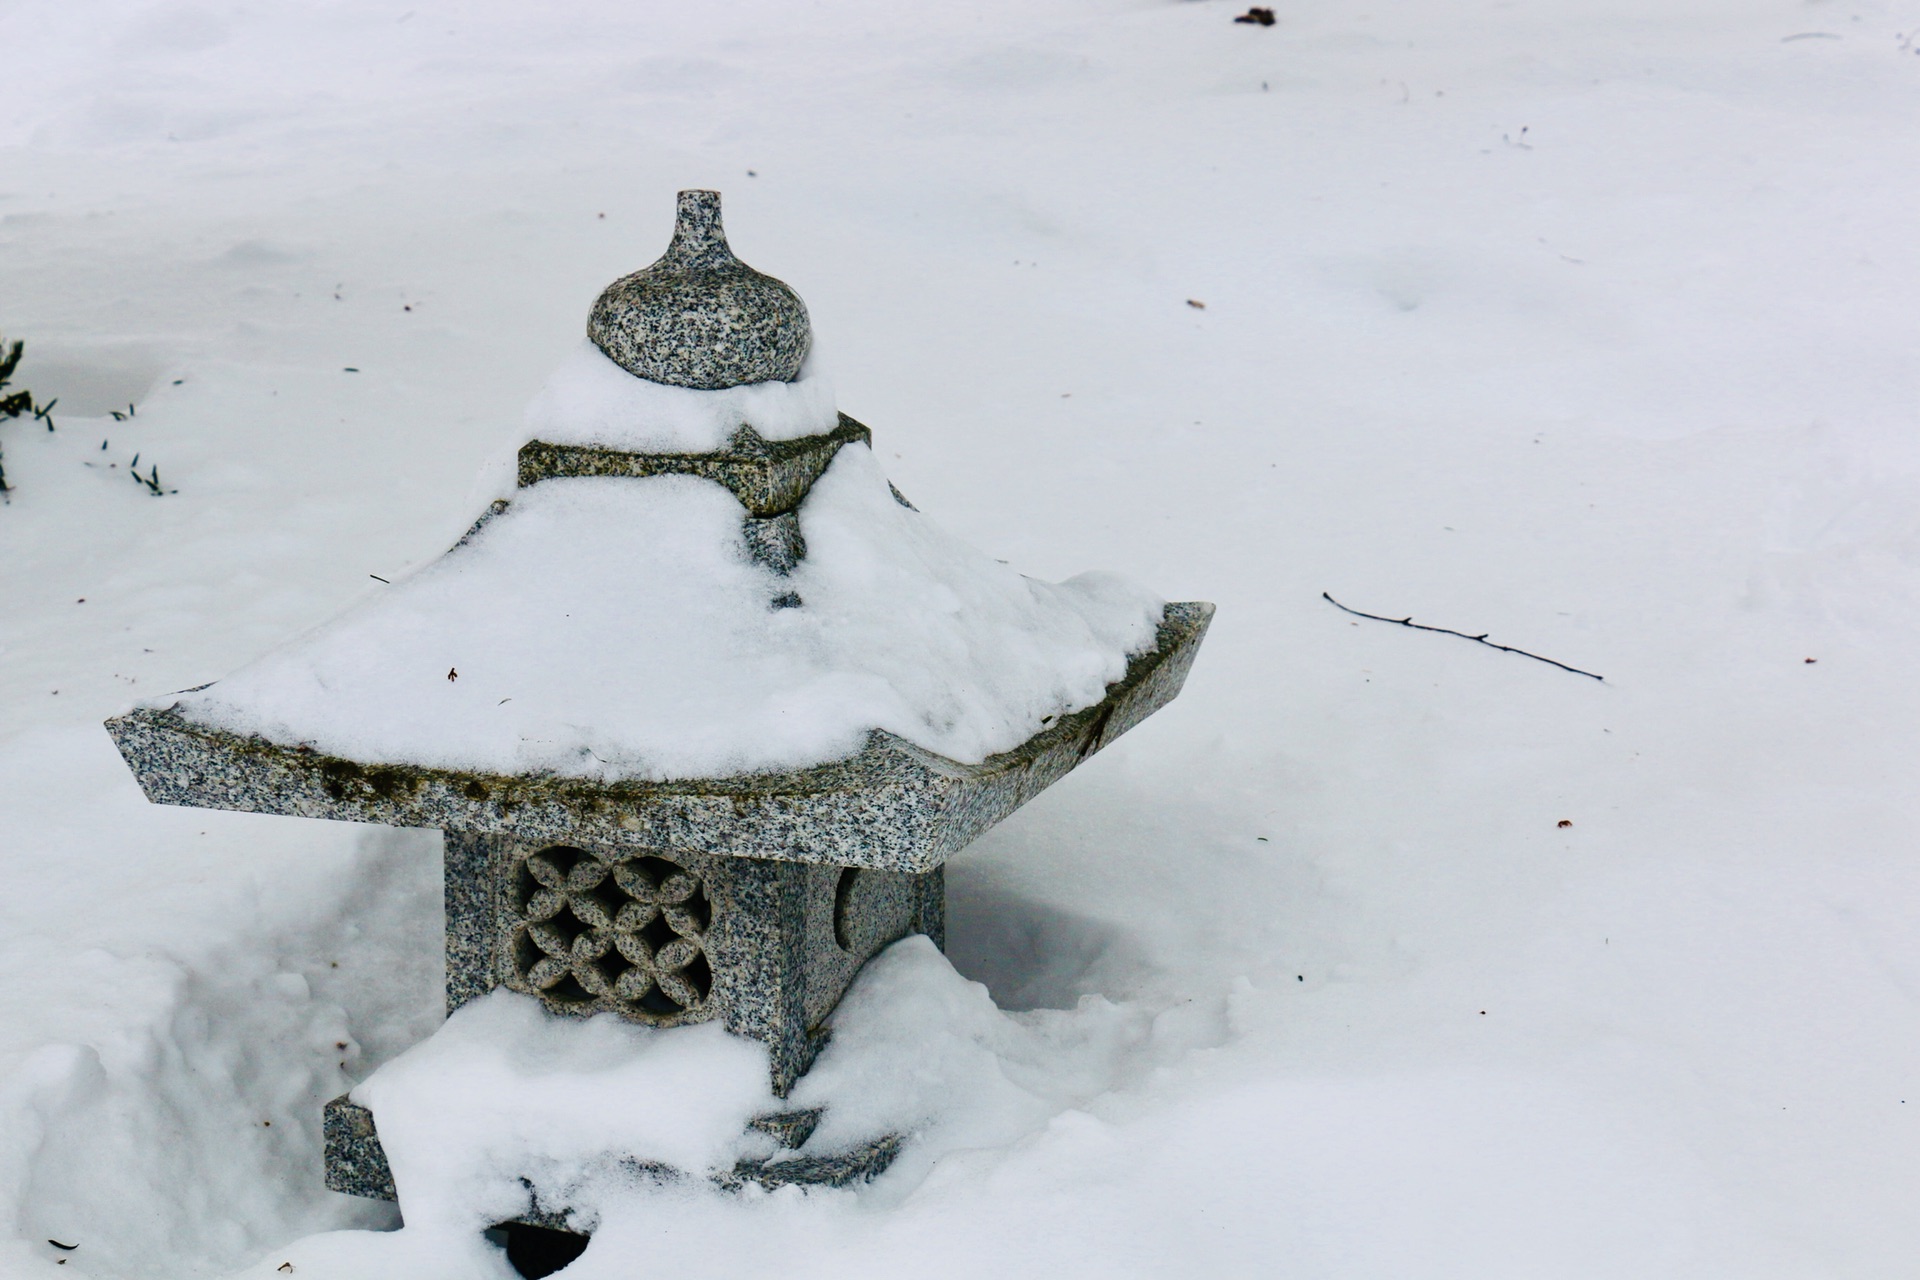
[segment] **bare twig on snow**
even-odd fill
[[[1503,652],[1511,653],[1545,663],[1565,671],[1603,682],[1605,677],[1517,648],[1493,643],[1487,639],[1487,633],[1472,635],[1450,629],[1414,623],[1410,617],[1396,619],[1362,612],[1345,606],[1323,591],[1323,599],[1342,611],[1354,616],[1403,626],[1413,629],[1450,635],[1469,640]]]

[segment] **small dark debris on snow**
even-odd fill
[[[456,682],[458,677],[457,669],[450,667],[446,677],[448,682]]]
[[[1574,825],[1570,819],[1562,819],[1557,822],[1557,827],[1561,829],[1571,828]]]
[[[66,1244],[53,1239],[49,1238],[47,1243],[56,1248],[65,1251],[72,1251],[78,1248],[77,1244]]]
[[[1804,664],[1813,664],[1817,663],[1817,659],[1812,657],[1808,657],[1803,660]]]
[[[386,584],[391,585],[389,581],[378,575],[369,573],[369,577],[375,580]]]
[[[1251,7],[1246,13],[1235,17],[1233,21],[1238,24],[1249,24],[1272,27],[1276,22],[1276,17],[1272,9],[1263,7]]]
[[[1202,310],[1206,309],[1206,305],[1203,301],[1189,298],[1185,301],[1189,307]]]
[[[343,367],[343,372],[356,373],[360,371],[357,367]]]
[[[149,475],[141,476],[137,470],[138,454],[130,468],[130,475],[156,497],[178,492],[177,490],[164,488],[158,480],[157,464],[149,464]]]

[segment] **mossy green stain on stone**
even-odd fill
[[[732,492],[753,517],[766,518],[794,511],[843,445],[872,442],[869,428],[841,413],[834,431],[790,440],[767,440],[743,423],[721,450],[687,454],[628,451],[601,445],[559,444],[541,440],[527,441],[518,452],[518,487],[525,488],[544,480],[577,477],[635,478],[669,474],[691,475],[717,482]]]
[[[350,797],[370,796],[384,801],[395,801],[417,790],[419,783],[414,771],[404,766],[383,766],[367,767],[350,760],[316,755],[307,748],[298,753],[302,756],[311,756],[318,769],[322,788],[333,799],[344,802]]]

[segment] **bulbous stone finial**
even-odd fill
[[[732,255],[721,224],[720,194],[712,190],[680,191],[674,235],[666,253],[651,266],[614,282],[598,298],[589,317],[588,336],[607,356],[633,375],[654,382],[698,389],[717,389],[760,382],[796,380],[811,343],[810,320],[800,297],[785,283],[755,271]]]

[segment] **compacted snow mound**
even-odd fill
[[[787,1105],[771,1097],[764,1048],[711,1024],[661,1031],[600,1014],[587,1020],[551,1015],[530,998],[499,989],[459,1010],[439,1031],[366,1079],[351,1095],[373,1109],[404,1206],[404,1230],[334,1232],[301,1240],[267,1255],[242,1274],[277,1280],[284,1265],[314,1280],[413,1280],[422,1274],[467,1280],[508,1275],[481,1229],[525,1212],[534,1196],[547,1208],[566,1207],[594,1241],[565,1274],[587,1280],[623,1280],[639,1274],[728,1275],[754,1272],[724,1254],[755,1216],[774,1206],[832,1214],[908,1201],[941,1163],[1069,1128],[1101,1127],[1078,1109],[1119,1081],[1212,1041],[1208,1035],[1090,996],[1073,1009],[1010,1014],[997,1010],[985,988],[962,977],[927,938],[915,936],[896,943],[869,963],[832,1017],[833,1038]],[[908,1138],[899,1157],[880,1179],[848,1190],[718,1191],[702,1175],[745,1157],[777,1156],[772,1140],[745,1129],[751,1116],[785,1106],[825,1108],[825,1117],[802,1154],[843,1152],[887,1133]],[[690,1233],[721,1252],[699,1267],[650,1266],[667,1240]],[[817,1258],[811,1271],[796,1257],[794,1274],[857,1274]],[[629,1161],[667,1165],[678,1174],[649,1173]]]
[[[868,447],[845,447],[799,511],[809,556],[784,579],[749,559],[741,534],[744,509],[721,485],[687,476],[551,479],[527,489],[464,545],[381,597],[177,704],[183,715],[212,726],[365,761],[502,772],[532,771],[610,779],[715,776],[803,767],[851,755],[877,727],[956,760],[974,762],[1018,744],[1056,717],[1095,703],[1153,637],[1164,603],[1115,575],[1085,574],[1056,585],[1029,580],[954,538],[895,500]]]
[[[635,451],[682,453],[708,452],[721,448],[741,425],[749,426],[765,440],[783,440],[830,432],[837,426],[838,412],[832,384],[811,355],[795,382],[772,381],[716,390],[698,390],[656,383],[633,376],[605,355],[590,341],[585,340],[552,374],[528,406],[525,422],[529,437],[559,444],[595,445]]]
[[[583,1020],[550,1015],[532,998],[499,989],[455,1012],[440,1030],[360,1083],[351,1096],[377,1115],[381,1142],[405,1202],[408,1224],[473,1232],[528,1211],[529,1184],[547,1202],[582,1206],[598,1195],[600,1187],[634,1180],[619,1164],[628,1155],[691,1172],[730,1166],[753,1115],[773,1107],[765,1048],[711,1023],[667,1032],[630,1023],[610,1013]]]

